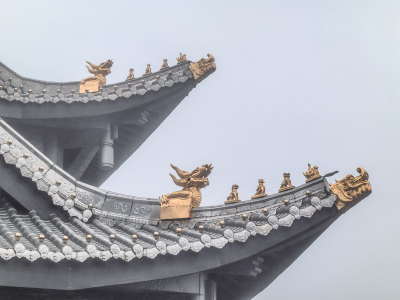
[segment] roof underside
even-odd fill
[[[61,289],[80,289],[110,285],[119,285],[186,275],[226,266],[228,270],[212,271],[219,276],[229,274],[229,265],[248,259],[278,245],[290,242],[294,237],[320,225],[320,216],[333,220],[339,214],[334,205],[336,198],[330,191],[324,178],[317,179],[294,189],[278,194],[230,205],[197,208],[193,210],[193,219],[186,221],[159,221],[160,201],[118,194],[102,190],[75,180],[71,176],[48,159],[3,121],[0,121],[0,184],[1,190],[0,213],[0,257],[9,262],[2,267],[3,272],[16,272],[26,279],[17,283],[11,279],[2,279],[3,285],[31,287]],[[43,280],[47,273],[57,277],[56,281]],[[157,263],[158,268],[148,268],[152,259]],[[14,237],[18,231],[23,237],[18,241]],[[68,242],[63,244],[63,235],[69,236]],[[32,272],[36,272],[38,280],[32,280]],[[39,241],[39,234],[45,235],[44,242]],[[87,241],[87,235],[92,235],[92,240]],[[177,234],[177,227],[181,228],[181,234]],[[93,204],[93,209],[88,208],[89,203]],[[220,221],[224,221],[224,226],[220,227]],[[115,240],[109,240],[113,233]],[[133,240],[131,235],[136,235],[137,239]],[[284,203],[289,198],[291,204]],[[155,239],[154,232],[160,234]],[[26,268],[31,264],[36,267]],[[204,225],[201,231],[199,225]]]
[[[199,81],[193,80],[188,62],[133,81],[105,87],[102,93],[76,94],[78,83],[49,83],[23,78],[0,63],[0,110],[3,117],[0,121],[0,257],[3,261],[0,270],[1,286],[65,290],[99,289],[103,290],[117,286],[142,292],[141,283],[161,280],[205,272],[218,284],[218,299],[248,299],[263,289],[300,255],[340,214],[334,205],[337,198],[331,192],[326,179],[322,177],[281,193],[228,205],[203,207],[192,209],[192,219],[180,221],[159,221],[160,205],[159,200],[119,194],[96,188],[138,148]],[[106,172],[98,167],[99,156],[88,146],[85,151],[93,155],[85,169],[74,169],[74,164],[61,166],[46,156],[45,138],[40,143],[34,133],[39,128],[45,128],[45,136],[52,136],[52,130],[62,133],[63,139],[56,142],[75,149],[76,145],[98,145],[105,128],[103,123],[119,128],[114,141],[115,168]],[[75,176],[75,170],[80,170],[80,176]],[[16,233],[21,234],[21,238],[16,238]]]
[[[6,120],[36,147],[74,177],[86,183],[97,186],[101,185],[144,142],[196,85],[200,80],[194,80],[189,67],[191,62],[186,62],[136,79],[106,86],[99,93],[91,93],[79,94],[79,82],[69,83],[56,83],[39,81],[22,77],[0,63],[0,116]],[[113,166],[109,168],[102,167],[101,158],[102,140],[108,125],[117,130],[113,144]],[[48,149],[51,144],[56,145],[58,154],[52,155]],[[49,140],[50,136],[56,136],[56,142]],[[210,72],[200,79],[205,78]]]

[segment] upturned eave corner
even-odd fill
[[[360,175],[356,177],[350,174],[340,180],[336,180],[336,183],[329,185],[331,191],[337,198],[335,205],[340,212],[344,207],[349,208],[347,205],[357,203],[365,198],[371,194],[372,190],[371,185],[369,181],[369,175],[364,168],[358,166],[357,171]]]
[[[193,75],[193,77],[196,81],[200,81],[216,70],[215,57],[210,53],[207,54],[208,58],[207,59],[203,58],[202,57],[199,61],[192,63],[191,62],[189,67]]]

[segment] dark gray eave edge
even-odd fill
[[[241,260],[266,250],[280,243],[285,243],[301,235],[309,236],[317,232],[325,230],[339,215],[336,210],[328,209],[323,209],[310,219],[301,219],[296,221],[296,226],[281,229],[270,233],[268,238],[258,235],[250,238],[246,241],[245,248],[242,244],[236,243],[230,244],[221,249],[211,248],[204,249],[198,253],[185,252],[177,256],[167,255],[159,257],[155,260],[135,260],[130,263],[116,261],[98,262],[94,264],[90,261],[80,263],[72,261],[62,261],[57,264],[42,261],[30,262],[19,260],[4,261],[0,270],[1,286],[33,287],[37,288],[71,290],[117,285],[167,278],[209,270]],[[300,255],[303,249],[298,253],[294,253],[295,256]]]
[[[89,93],[79,94],[79,82],[53,82],[41,81],[23,77],[19,75],[0,62],[0,85],[4,87],[0,92],[0,98],[4,101],[21,103],[22,104],[34,103],[38,104],[47,103],[55,104],[60,103],[81,103],[100,102],[106,100],[114,101],[119,98],[126,99],[134,95],[142,96],[149,91],[153,91],[157,92],[160,88],[166,87],[170,87],[177,83],[182,83],[193,77],[192,73],[189,68],[191,61],[186,62],[155,72],[150,75],[139,77],[133,80],[125,81],[104,86],[102,91],[95,93]],[[202,81],[208,74],[201,78]],[[30,94],[29,89],[33,91]],[[42,92],[45,88],[46,92]]]
[[[220,288],[219,299],[223,300],[238,299],[251,299],[264,290],[302,254],[341,214],[336,210],[324,211],[317,214],[324,214],[324,217],[317,216],[318,219],[313,219],[309,228],[301,233],[293,234],[291,238],[279,243],[243,260],[217,268],[209,272],[212,274],[211,278],[217,282],[217,286]],[[248,272],[251,267],[256,273],[247,278],[242,271],[244,265]],[[226,277],[232,276],[241,281],[241,285],[235,284],[235,280],[226,280]],[[229,270],[237,270],[237,274],[232,274]],[[296,226],[302,226],[301,222],[297,222]],[[260,262],[261,257],[264,261]],[[256,272],[256,267],[259,268]]]
[[[208,211],[215,215],[196,217],[190,221],[178,222],[183,227],[194,223],[215,224],[224,219],[226,223],[240,224],[241,214],[246,212],[251,220],[253,214],[260,214],[263,207],[267,207],[273,218],[267,224],[258,226],[251,222],[242,225],[242,230],[230,237],[226,236],[224,245],[204,247],[197,253],[182,251],[177,255],[159,255],[153,260],[145,257],[128,262],[118,259],[95,262],[91,259],[81,262],[70,260],[56,263],[46,260],[30,261],[15,259],[5,262],[0,274],[13,268],[15,276],[21,279],[21,286],[27,286],[28,278],[36,277],[28,282],[41,288],[78,289],[153,280],[208,270],[240,260],[265,250],[272,246],[285,241],[302,232],[306,234],[312,226],[316,226],[323,219],[335,218],[340,215],[333,205],[336,198],[330,192],[324,179],[319,179],[301,187],[273,196],[269,200],[263,199],[246,201],[235,206],[209,207]],[[5,162],[4,169],[21,170],[21,176],[13,184],[29,186],[26,182],[38,175],[30,174],[28,169],[33,166],[33,171],[39,166],[43,167],[43,176],[32,183],[31,188],[36,184],[38,189],[44,192],[50,191],[58,179],[61,183],[55,193],[43,194],[35,200],[29,199],[35,208],[38,201],[44,202],[54,209],[56,203],[52,204],[50,199],[72,191],[85,197],[75,197],[73,211],[67,210],[71,217],[76,217],[87,222],[92,222],[93,218],[102,222],[117,221],[126,224],[151,224],[163,228],[156,217],[150,214],[157,214],[158,201],[113,193],[94,188],[76,181],[46,158],[3,121],[0,120],[0,150]],[[89,199],[95,206],[93,212],[94,216],[85,216],[88,207],[83,204]],[[126,214],[112,211],[115,207],[124,207],[124,204],[130,205]],[[21,153],[29,153],[30,157],[29,163],[21,164]],[[302,195],[309,189],[314,196],[307,199]],[[282,201],[290,197],[291,205],[287,207]],[[43,280],[45,276],[50,276],[54,279]],[[16,165],[13,169],[6,165]],[[15,197],[20,203],[21,197]],[[96,278],[93,274],[99,274]]]
[[[137,131],[131,144],[123,143],[123,147],[116,147],[115,164],[111,170],[97,170],[95,163],[91,163],[92,167],[90,173],[84,174],[81,180],[92,185],[99,186],[117,170],[141,145],[198,83],[213,72],[208,72],[195,81],[189,68],[191,62],[189,61],[133,80],[105,86],[101,93],[74,94],[66,93],[63,101],[58,99],[59,95],[55,91],[58,86],[65,84],[67,87],[69,83],[58,83],[34,80],[22,77],[7,67],[0,63],[0,70],[3,65],[3,69],[0,73],[0,85],[4,85],[9,76],[14,78],[8,84],[8,94],[0,90],[0,116],[12,122],[30,122],[36,126],[56,126],[57,119],[64,124],[74,124],[79,117],[80,123],[84,121],[93,125],[97,119],[101,124],[106,119],[118,122],[122,114],[125,118],[133,112],[139,114],[141,110],[149,111],[150,115],[148,121],[142,129]],[[33,94],[37,93],[42,95],[42,97],[25,102],[22,98],[15,102],[13,88],[20,86],[21,80],[28,80],[23,84],[25,92],[31,87],[31,83],[37,87],[33,90]],[[46,88],[46,94],[42,94],[42,88]]]
[[[88,203],[93,204],[92,214],[109,219],[120,220],[150,224],[157,224],[159,220],[160,203],[158,199],[131,196],[108,191],[77,181],[71,176],[51,161],[7,124],[4,120],[0,120],[0,154],[3,154],[7,164],[14,164],[18,169],[24,154],[29,154],[29,163],[21,167],[26,171],[21,170],[21,179],[25,177],[34,181],[37,185],[36,189],[47,191],[59,181],[61,185],[57,187],[59,197],[70,199],[72,193],[76,195],[74,207],[68,211],[69,215],[84,219],[81,213],[86,212],[89,216],[88,209]],[[235,215],[241,213],[260,210],[264,207],[282,205],[285,199],[294,202],[306,198],[306,191],[321,190],[321,184],[328,193],[329,186],[324,177],[315,180],[291,190],[262,198],[245,201],[236,204],[202,207],[193,209],[193,220],[197,222],[214,217]],[[39,167],[44,168],[41,172],[42,179],[35,181]],[[11,146],[5,145],[9,139],[13,142]],[[122,207],[127,208],[120,211],[115,207]],[[7,153],[2,153],[6,148],[10,148]],[[146,213],[137,213],[138,209]],[[49,200],[48,205],[54,206]],[[31,170],[25,170],[28,166]],[[49,195],[49,198],[55,197]]]

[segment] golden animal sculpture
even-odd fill
[[[237,191],[239,187],[237,184],[233,184],[235,185],[232,185],[232,190],[230,194],[225,202],[225,204],[230,204],[239,202],[242,200],[239,200],[238,191]]]
[[[290,177],[290,173],[283,173],[284,178],[282,182],[280,187],[279,192],[281,192],[292,189],[296,186],[294,186],[292,185]]]
[[[202,58],[197,62],[190,64],[190,68],[193,74],[195,80],[202,76],[209,71],[213,69],[216,69],[215,59],[213,55],[209,53],[207,54],[208,58],[206,59]]]
[[[80,87],[80,93],[91,92],[99,92],[99,87],[103,87],[106,83],[106,76],[110,74],[113,63],[112,59],[108,59],[108,60],[98,65],[96,65],[88,61],[86,61],[88,65],[86,66],[89,72],[95,75],[81,80]]]
[[[340,180],[336,180],[336,184],[330,184],[330,189],[337,197],[335,204],[338,210],[342,209],[345,205],[355,200],[360,200],[364,198],[369,195],[372,191],[372,189],[369,180],[368,182],[369,177],[368,173],[361,167],[357,167],[357,171],[360,175],[356,177],[352,175],[348,175]]]
[[[258,186],[256,190],[256,193],[250,198],[254,199],[264,197],[268,195],[265,192],[265,188],[264,183],[266,182],[262,179],[259,179],[258,182]]]
[[[200,189],[209,185],[208,177],[210,174],[213,168],[211,164],[205,164],[197,168],[191,172],[186,172],[171,164],[171,166],[180,178],[178,180],[174,175],[170,174],[170,175],[175,184],[183,188],[182,190],[173,192],[172,193],[161,196],[161,204],[160,219],[163,220],[179,219],[190,218],[190,214],[192,207],[199,207],[202,199]]]
[[[168,59],[163,59],[163,63],[160,69],[161,70],[163,70],[169,67],[167,60]]]
[[[182,54],[180,51],[179,57],[175,58],[177,59],[177,63],[179,64],[183,63],[187,61],[186,54]]]
[[[308,163],[308,170],[307,172],[303,172],[303,174],[306,178],[306,183],[318,178],[322,177],[321,176],[318,171],[319,167],[317,166],[311,167],[311,165],[312,164]]]
[[[126,81],[127,81],[135,79],[134,73],[134,69],[132,67],[129,71],[129,75],[127,76]]]
[[[151,67],[150,63],[149,65],[148,63],[144,74],[142,75],[146,76],[144,75],[148,75],[152,74]]]

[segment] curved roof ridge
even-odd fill
[[[78,181],[54,163],[19,134],[1,118],[0,120],[0,155],[4,156],[5,163],[13,165],[20,170],[21,175],[30,179],[35,183],[38,190],[46,192],[51,199],[53,204],[61,207],[68,212],[70,217],[76,217],[86,222],[91,218],[93,214],[101,214],[104,206],[105,211],[123,215],[130,212],[133,202],[139,205],[148,204],[134,209],[134,212],[138,215],[143,215],[150,216],[153,207],[151,206],[159,207],[159,202],[155,199],[125,195],[104,190]],[[156,212],[151,215],[154,218],[157,214],[157,208]]]
[[[54,205],[62,207],[71,217],[76,217],[86,223],[94,215],[106,222],[113,224],[118,221],[128,221],[132,223],[156,225],[159,221],[160,209],[159,199],[132,196],[104,190],[82,182],[78,181],[65,171],[50,160],[46,156],[27,141],[2,119],[0,119],[0,153],[8,164],[12,164],[19,169],[22,176],[30,178],[35,183],[38,190],[46,192]],[[232,217],[245,212],[252,213],[266,207],[274,208],[289,203],[294,203],[305,199],[309,199],[314,190],[318,190],[322,188],[329,188],[325,179],[321,178],[287,191],[260,198],[240,202],[228,205],[218,205],[195,208],[192,211],[192,222],[199,222],[206,218],[210,220],[220,218],[221,216]]]
[[[143,96],[149,91],[157,92],[161,88],[169,88],[178,83],[183,83],[194,77],[189,67],[192,62],[188,61],[155,72],[132,79],[106,85],[97,92],[79,93],[79,89],[80,81],[66,82],[57,82],[45,81],[23,77],[2,63],[0,61],[0,98],[9,101],[17,101],[23,103],[68,103],[81,102],[85,103],[92,101],[115,100],[119,98],[129,98],[134,95]]]
[[[201,222],[196,222],[196,227],[186,222],[174,222],[169,225],[163,224],[136,226],[127,222],[118,222],[114,224],[106,224],[100,219],[93,219],[86,224],[76,218],[63,223],[56,215],[51,215],[51,221],[55,226],[49,226],[33,210],[28,214],[18,214],[5,198],[6,206],[1,209],[8,213],[8,219],[4,220],[0,234],[4,239],[8,238],[9,243],[0,242],[0,258],[7,260],[15,257],[24,258],[32,262],[40,258],[54,262],[58,262],[64,259],[82,262],[90,258],[106,261],[113,257],[128,262],[134,259],[139,259],[143,256],[152,259],[164,254],[178,255],[182,252],[189,251],[198,252],[204,249],[211,248],[223,249],[227,244],[239,242],[244,243],[252,236],[267,236],[271,232],[281,227],[291,227],[295,219],[310,218],[319,210],[333,207],[337,196],[325,192],[324,184],[320,183],[313,196],[296,202],[288,206],[282,203],[276,206],[268,206],[268,213],[253,212],[245,218],[238,216],[219,216],[217,220],[206,219]],[[18,231],[22,231],[18,239],[12,239]],[[39,231],[43,235],[42,241],[37,240]],[[32,222],[38,230],[31,230]]]
[[[66,84],[75,83],[79,83],[79,81],[62,82],[50,81],[37,79],[23,76],[16,72],[11,68],[7,66],[7,65],[0,61],[0,74],[5,70],[10,73],[16,77],[19,77],[17,78],[35,82],[38,83],[44,83],[55,84],[68,83]]]
[[[81,80],[73,81],[54,81],[44,80],[23,76],[21,75],[8,66],[2,62],[0,60],[0,75],[3,70],[3,69],[7,71],[16,77],[30,81],[47,84],[79,84]],[[170,71],[174,68],[181,66],[185,64],[190,64],[193,62],[189,60],[186,61],[186,62],[174,65],[175,66],[169,66],[166,68],[161,70],[155,71],[148,75],[143,75],[134,79],[129,80],[119,81],[115,83],[106,84],[104,87],[110,87],[128,82],[133,82],[147,77],[156,76],[165,73],[166,71]]]

